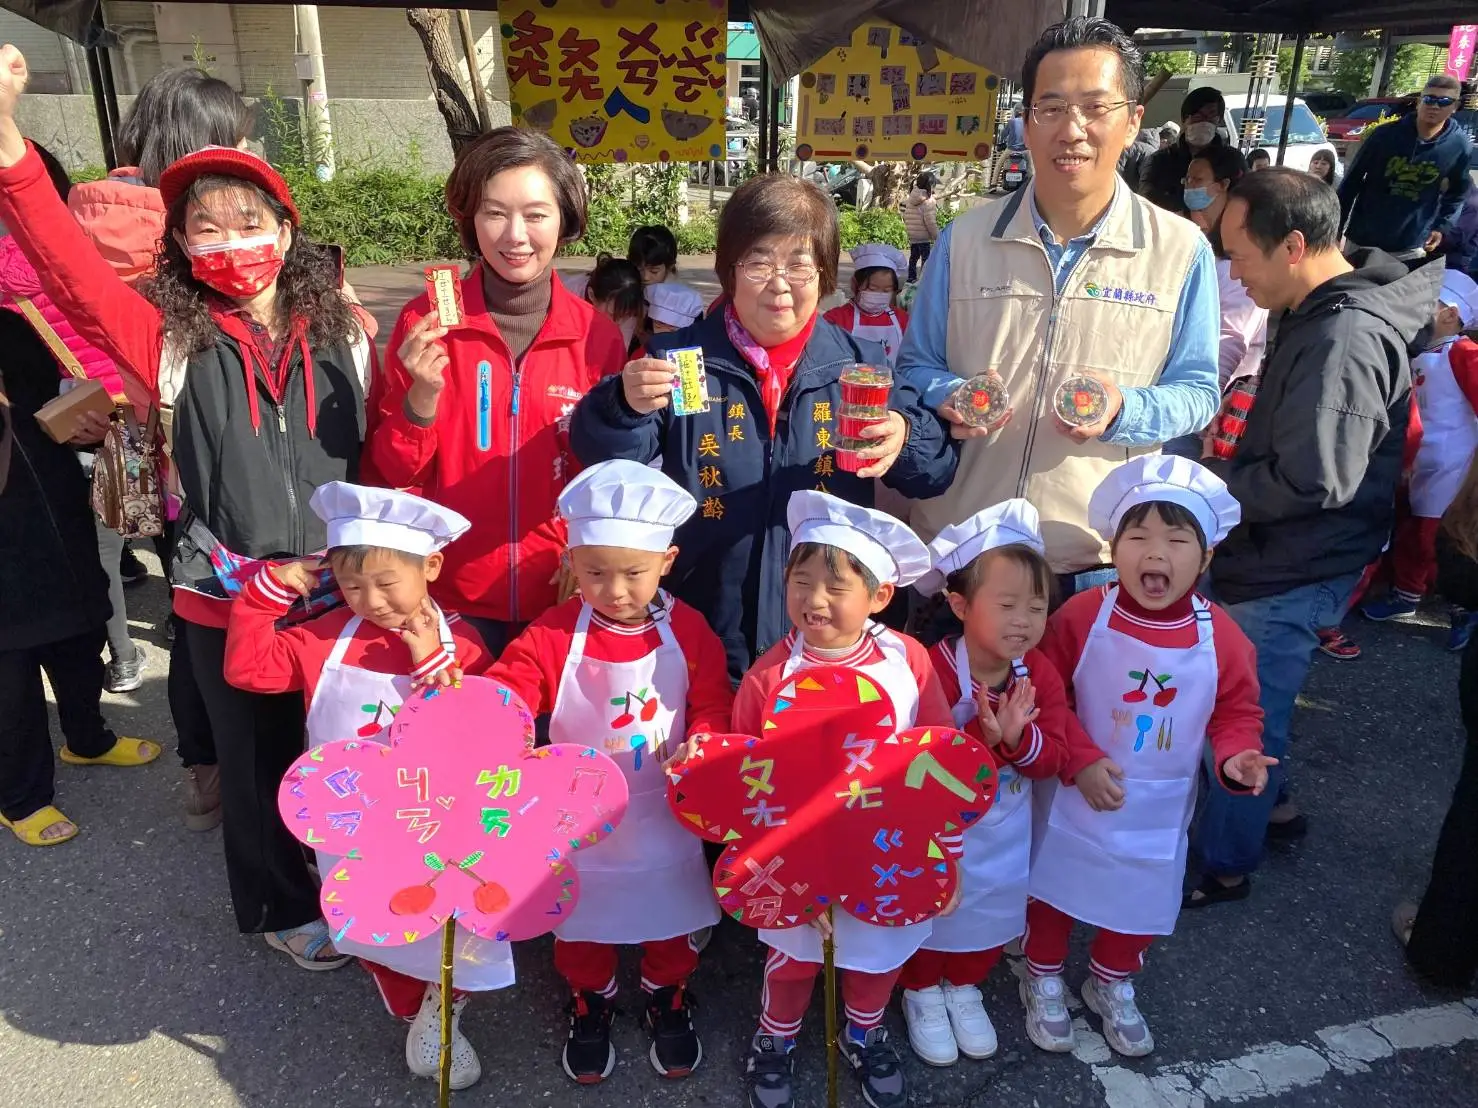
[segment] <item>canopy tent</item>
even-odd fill
[[[1474,0],[1341,0],[1337,4],[1326,0],[1200,0],[1190,5],[1181,0],[1107,0],[1105,16],[1131,32],[1144,28],[1178,28],[1189,24],[1202,31],[1233,32],[1332,34],[1340,32],[1380,29],[1396,34],[1445,36],[1452,25],[1471,22],[1475,12]]]

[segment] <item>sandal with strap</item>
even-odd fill
[[[102,755],[90,758],[78,756],[64,745],[60,750],[59,757],[64,763],[81,766],[102,766],[131,767],[145,765],[157,759],[162,751],[162,746],[149,740],[127,737],[119,737],[113,746]]]
[[[269,946],[286,954],[301,968],[314,972],[333,970],[342,967],[352,960],[352,956],[338,953],[332,944],[330,933],[326,922],[320,919],[298,927],[281,931],[264,933],[264,938]],[[329,956],[321,957],[326,951]]]
[[[79,828],[54,806],[49,805],[39,809],[28,817],[12,821],[0,815],[0,825],[12,831],[17,838],[26,845],[37,847],[47,847],[61,844],[75,838],[79,832]],[[43,833],[63,823],[71,828],[68,833],[48,838]]]
[[[1228,903],[1245,899],[1251,894],[1251,878],[1244,876],[1238,884],[1227,886],[1210,874],[1205,874],[1195,888],[1183,895],[1182,910],[1198,909],[1222,903]]]

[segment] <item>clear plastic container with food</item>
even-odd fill
[[[978,428],[993,426],[1001,421],[1009,409],[1010,403],[1009,393],[1002,378],[995,372],[989,371],[970,378],[956,390],[953,399],[954,407],[967,426]]]
[[[840,379],[841,402],[844,410],[851,416],[879,420],[887,418],[888,404],[892,383],[892,371],[888,367],[856,363],[843,370]]]
[[[1094,377],[1079,374],[1067,378],[1056,390],[1053,401],[1055,415],[1064,424],[1071,427],[1086,427],[1100,422],[1107,410],[1108,394],[1102,383]]]
[[[842,471],[854,474],[874,463],[876,459],[860,458],[858,452],[877,447],[877,442],[873,440],[838,437],[834,442],[836,467]]]

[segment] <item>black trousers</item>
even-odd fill
[[[183,767],[216,765],[218,759],[206,703],[196,680],[189,638],[183,631],[184,622],[171,615],[170,619],[175,621],[176,636],[171,644],[167,686],[169,706],[177,737],[177,748]]]
[[[910,253],[907,277],[908,282],[916,281],[919,267],[928,261],[931,252],[932,244],[928,242],[910,243]]]
[[[50,679],[66,744],[73,753],[86,758],[104,755],[118,740],[103,719],[100,707],[104,670],[101,654],[107,631],[101,624],[89,632],[57,642],[24,649],[0,650],[0,814],[10,821],[23,820],[54,801],[55,754],[51,740],[42,672]]]
[[[1435,851],[1429,885],[1422,900],[1406,952],[1410,965],[1435,983],[1465,989],[1478,973],[1478,736],[1469,731],[1462,767]]]
[[[186,639],[196,684],[206,708],[220,766],[225,863],[232,901],[239,929],[244,933],[286,930],[320,918],[318,888],[307,867],[304,849],[288,832],[278,813],[277,793],[286,770],[304,750],[305,713],[302,693],[270,695],[248,693],[226,683],[223,672],[226,631],[181,621],[180,634]]]

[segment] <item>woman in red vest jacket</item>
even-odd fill
[[[448,549],[444,570],[432,590],[435,599],[473,621],[496,656],[515,632],[559,600],[560,560],[565,543],[556,510],[557,497],[576,469],[567,434],[574,404],[601,378],[623,368],[626,346],[617,327],[553,278],[557,247],[585,234],[587,192],[578,171],[559,146],[542,133],[504,126],[485,135],[461,150],[446,186],[447,203],[467,251],[478,261],[460,283],[461,319],[442,321],[424,293],[404,307],[388,343],[384,371],[377,376],[368,405],[367,461],[384,484],[416,491],[472,520],[472,532]]]

